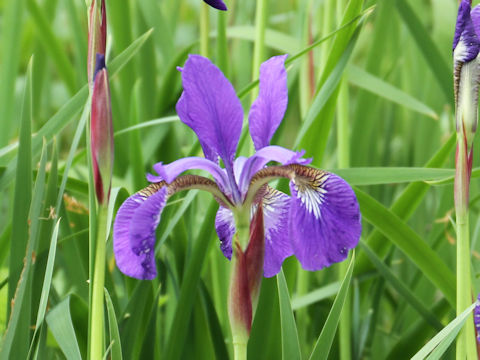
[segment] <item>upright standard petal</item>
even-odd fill
[[[140,229],[145,229],[145,225],[150,228],[153,228],[153,234],[160,218],[159,214],[165,203],[167,194],[167,188],[163,187],[158,190],[157,186],[157,192],[151,196],[144,190],[136,193],[128,198],[122,205],[118,211],[115,219],[113,237],[113,246],[117,267],[125,274],[131,277],[139,279],[152,279],[156,276],[156,272],[154,260],[154,239],[151,238],[151,234],[142,234],[134,228],[138,219],[137,211],[144,215],[154,207],[158,210],[155,214],[147,214],[148,217],[142,220]],[[148,200],[150,202],[147,207],[143,207]],[[134,233],[134,237],[132,237],[132,229]],[[153,205],[152,201],[158,204]],[[151,186],[149,187],[152,189],[156,188]]]
[[[228,10],[227,9],[227,8],[223,1],[219,0],[204,0],[204,2],[213,7],[216,9],[224,11]]]
[[[222,158],[226,168],[233,174],[232,167],[234,157],[241,132],[243,117],[243,109],[233,87],[218,68],[206,58],[198,55],[190,55],[181,73],[184,91],[176,107],[180,119],[196,133],[200,141],[206,157],[218,163],[218,157]]]
[[[293,254],[289,233],[288,223],[290,204],[290,197],[283,193],[268,186],[263,197],[263,209],[265,233],[265,244],[264,277],[271,277],[275,275],[280,271],[282,264],[285,259]]]
[[[471,8],[469,1],[465,0],[462,0],[459,7],[455,32],[453,43],[454,61],[455,71],[458,67],[458,63],[465,63],[471,61],[477,57],[480,49],[480,42],[475,29],[470,12]],[[475,14],[477,20],[477,14]]]
[[[477,336],[477,341],[480,345],[480,293],[477,297],[476,306],[475,304],[474,313],[474,322],[476,330]]]
[[[287,107],[288,99],[287,76],[284,65],[287,55],[274,56],[262,64],[260,68],[259,85],[259,95],[251,107],[249,115],[249,130],[256,150],[260,149],[268,145],[272,137],[283,119]]]
[[[341,178],[334,174],[311,168],[304,167],[303,171],[294,178],[290,185],[292,196],[290,211],[289,224],[293,250],[304,269],[314,271],[329,266],[333,263],[342,261],[347,257],[348,251],[357,245],[361,232],[361,218],[356,197],[350,186]]]

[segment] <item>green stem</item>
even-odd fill
[[[247,358],[247,344],[243,342],[239,343],[234,342],[234,360],[246,360]]]
[[[200,6],[200,54],[205,57],[209,57],[209,7],[206,3],[202,2]]]
[[[350,165],[350,157],[348,113],[349,106],[348,99],[348,84],[345,78],[341,82],[338,98],[337,113],[338,126],[337,129],[337,141],[338,163],[339,168],[348,168]],[[352,358],[351,349],[351,316],[351,299],[350,294],[348,294],[341,314],[339,326],[339,338],[340,360],[348,360]],[[339,280],[342,281],[346,274],[348,267],[348,261],[343,261],[339,267]]]
[[[457,284],[456,311],[458,316],[470,305],[472,301],[470,253],[469,226],[468,200],[469,186],[469,180],[467,160],[467,146],[465,142],[465,138],[460,132],[457,137],[457,150],[455,188],[456,231],[457,233]],[[456,356],[456,360],[473,360],[477,359],[474,328],[473,327],[473,317],[471,314],[466,322],[457,339]]]
[[[254,80],[258,78],[259,74],[259,68],[261,64],[264,57],[265,41],[265,36],[267,17],[267,0],[257,0],[256,13],[256,24],[255,35],[254,48],[252,70],[252,77]],[[255,100],[258,95],[258,87],[255,87],[252,91],[251,103]]]
[[[96,241],[96,249],[94,266],[92,298],[91,333],[90,359],[103,359],[104,331],[104,291],[105,269],[105,260],[107,229],[108,208],[106,204],[99,207],[98,218],[98,229]]]
[[[217,54],[217,65],[228,78],[228,55],[227,42],[226,29],[228,12],[218,11],[217,24],[217,46],[216,50]]]

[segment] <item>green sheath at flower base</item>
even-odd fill
[[[111,184],[113,165],[113,158],[114,150],[112,116],[111,102],[108,75],[105,65],[105,60],[103,55],[99,54],[97,56],[95,73],[92,96],[91,119],[91,125],[90,129],[91,133],[92,162],[94,173],[95,189],[99,204],[104,204],[109,196]]]

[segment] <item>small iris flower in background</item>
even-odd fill
[[[223,254],[234,262],[230,292],[229,309],[234,342],[248,339],[253,314],[255,310],[262,275],[272,277],[279,272],[285,258],[295,254],[304,269],[314,271],[346,259],[349,250],[357,245],[361,231],[361,218],[356,197],[350,186],[337,175],[306,166],[311,161],[302,157],[304,152],[295,152],[269,143],[283,118],[288,102],[286,70],[284,64],[287,55],[273,57],[261,65],[260,72],[259,96],[251,107],[249,115],[249,128],[256,152],[252,157],[235,156],[242,129],[243,109],[233,87],[218,68],[207,59],[197,55],[190,55],[181,71],[184,90],[176,106],[180,119],[196,133],[206,158],[188,157],[167,164],[157,163],[152,167],[159,175],[148,174],[147,178],[152,184],[128,198],[119,209],[114,223],[114,252],[118,267],[124,274],[140,279],[153,279],[156,275],[155,257],[155,230],[160,220],[160,214],[170,196],[179,191],[190,189],[202,189],[210,192],[220,205],[215,222]],[[286,177],[290,182],[290,196],[269,186],[269,181]],[[194,169],[207,171],[214,180],[198,175],[180,175],[185,171]],[[266,166],[272,162],[279,164],[274,166]],[[223,167],[218,164],[221,159]]]
[[[220,0],[202,0],[206,3],[214,8],[219,10],[226,11],[227,9],[227,8],[224,2]]]

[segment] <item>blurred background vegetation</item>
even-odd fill
[[[288,64],[289,104],[285,118],[272,143],[304,150],[315,166],[335,171],[356,187],[365,223],[361,244],[357,249],[348,302],[351,323],[347,329],[352,359],[408,359],[455,316],[454,299],[455,241],[452,227],[454,158],[451,47],[458,3],[454,0],[303,0],[267,1],[265,43],[260,53],[261,61],[278,54],[301,54]],[[82,111],[86,102],[87,9],[83,0],[0,0],[0,190],[0,330],[4,335],[2,354],[16,358],[86,358],[88,310],[89,248],[89,191],[84,127],[88,114]],[[246,110],[251,102],[252,81],[258,77],[254,62],[256,0],[227,0],[228,12],[219,13],[198,0],[161,0],[119,1],[107,0],[108,37],[107,64],[110,73],[115,137],[115,156],[112,213],[129,194],[147,185],[145,175],[154,163],[201,153],[195,135],[176,118],[175,105],[182,90],[177,66],[182,66],[189,53],[199,53],[200,23],[209,17],[208,55],[223,71],[242,96]],[[159,277],[151,282],[128,279],[115,268],[111,240],[107,243],[106,347],[114,359],[122,353],[124,359],[176,358],[221,359],[231,356],[231,340],[226,307],[230,263],[221,254],[213,223],[217,205],[202,193],[191,192],[176,195],[163,213],[157,243]],[[306,359],[313,350],[344,276],[339,265],[314,273],[303,272],[295,258],[287,259],[283,267],[298,332],[299,348],[285,340],[284,312],[279,305],[283,284],[275,278],[264,280],[248,351],[250,359],[280,359],[290,345]],[[471,193],[472,262],[476,288],[479,268],[478,174],[474,165]],[[336,335],[329,358],[340,358],[339,341]],[[247,156],[252,148],[247,137],[239,152]],[[317,45],[309,52],[301,52],[312,44]]]

